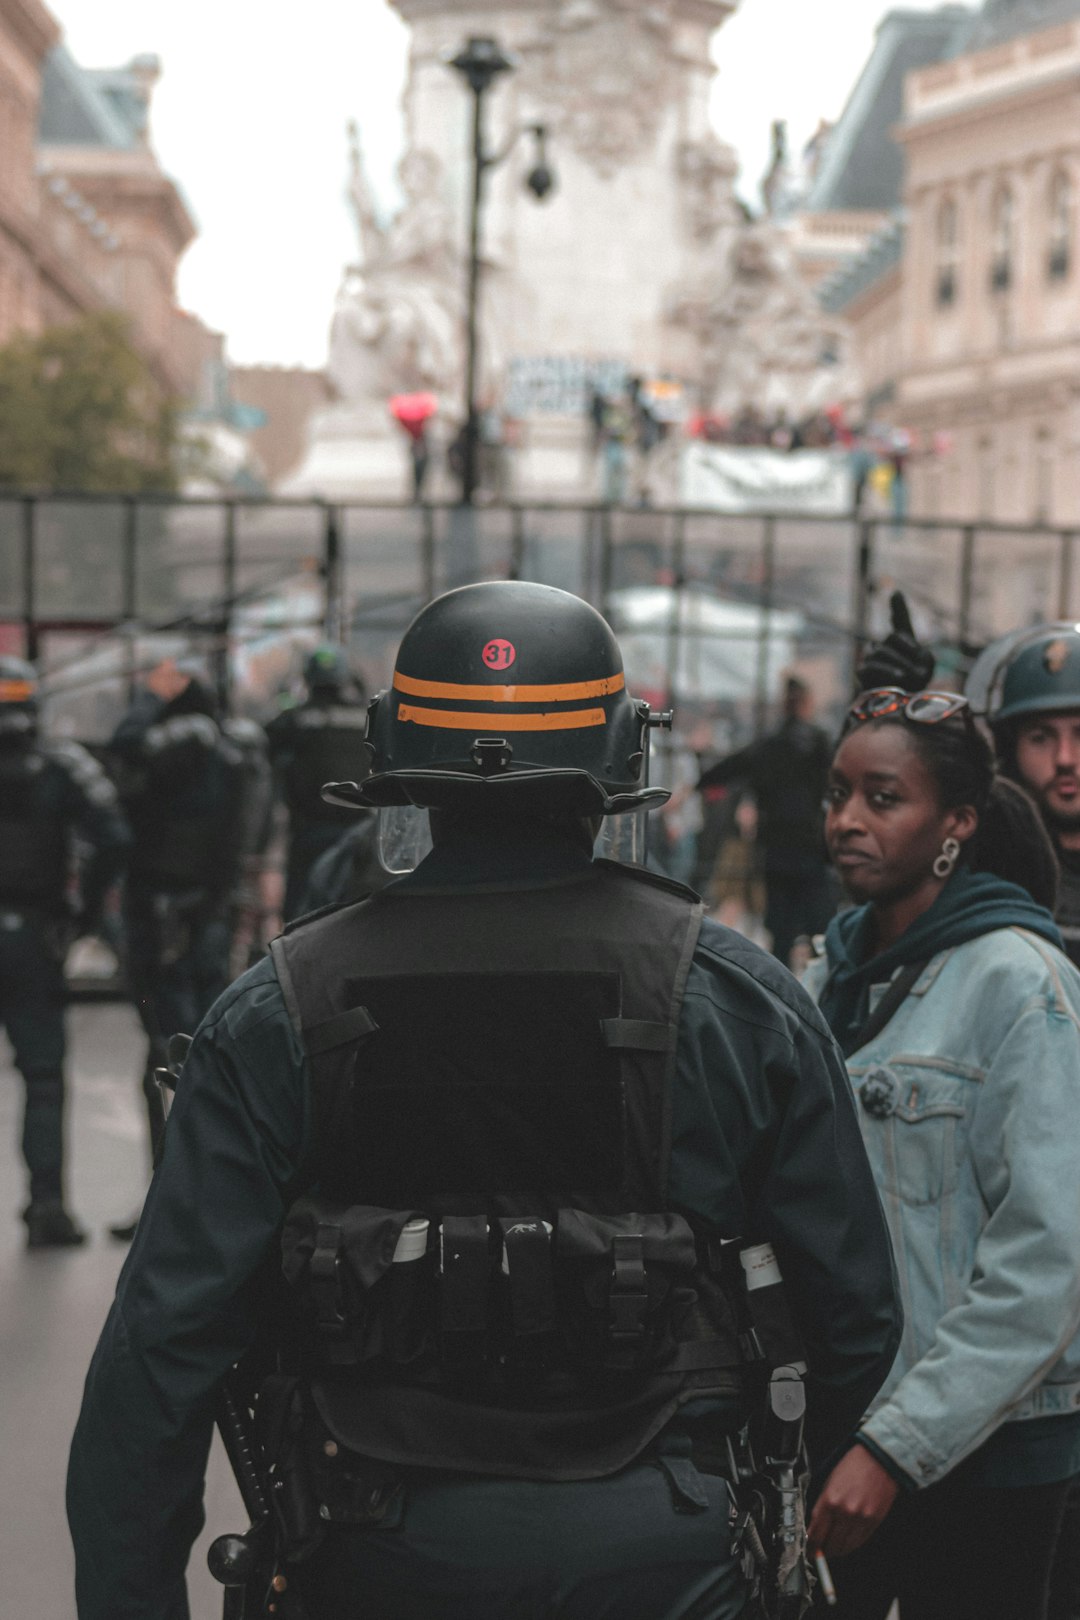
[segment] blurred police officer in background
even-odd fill
[[[775,730],[722,759],[702,773],[697,784],[699,791],[726,784],[741,784],[753,791],[758,813],[757,841],[763,852],[763,873],[766,893],[765,926],[772,939],[772,953],[787,967],[796,939],[823,931],[836,907],[822,836],[823,804],[831,749],[826,731],[812,723],[813,697],[808,685],[793,675],[784,682],[782,722]]]
[[[201,661],[167,661],[154,670],[115,732],[109,748],[118,765],[123,801],[131,823],[133,839],[124,903],[128,982],[150,1042],[143,1080],[153,1148],[160,1135],[164,1114],[152,1070],[165,1062],[166,1041],[176,1032],[193,1030],[230,981],[231,902],[240,876],[244,851],[247,772],[243,755],[220,727],[215,689]],[[114,1237],[129,1239],[135,1222],[124,1221],[111,1228]]]
[[[313,863],[340,838],[350,819],[348,812],[323,800],[320,790],[329,780],[359,779],[363,771],[363,741],[367,715],[362,692],[350,675],[347,653],[340,647],[326,643],[314,649],[305,661],[304,676],[309,693],[303,702],[275,717],[267,727],[271,758],[289,817],[286,881],[283,915],[286,922],[299,915],[304,891]]]
[[[29,1173],[29,1203],[23,1214],[30,1248],[80,1244],[86,1235],[64,1207],[63,1160],[65,954],[75,935],[95,931],[107,890],[120,875],[130,838],[113,786],[93,757],[74,742],[47,743],[39,738],[38,679],[34,666],[14,657],[0,659],[0,1015],[26,1086],[22,1149]],[[81,871],[77,901],[70,895],[74,835],[90,849]]]
[[[391,687],[370,709],[371,776],[331,789],[338,804],[378,807],[385,844],[429,846],[418,867],[371,898],[296,925],[215,1005],[184,1062],[159,1168],[90,1371],[71,1456],[68,1491],[80,1620],[171,1620],[185,1613],[184,1570],[198,1528],[216,1391],[258,1338],[271,1349],[257,1405],[288,1566],[288,1603],[299,1587],[310,1620],[517,1620],[525,1615],[573,1620],[733,1620],[747,1605],[746,1552],[735,1552],[725,1439],[743,1423],[745,1385],[723,1238],[773,1245],[808,1362],[808,1446],[822,1464],[853,1428],[893,1363],[900,1326],[891,1253],[840,1056],[819,1015],[787,971],[743,938],[706,920],[694,893],[640,868],[594,859],[594,841],[631,828],[667,795],[647,785],[648,706],[626,693],[619,647],[603,618],[578,598],[538,584],[465,586],[429,604],[404,635]]]

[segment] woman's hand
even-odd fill
[[[808,1530],[810,1546],[828,1556],[842,1556],[855,1550],[866,1542],[891,1510],[900,1488],[864,1446],[855,1443],[832,1471],[815,1505]]]

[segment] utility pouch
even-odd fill
[[[428,1246],[428,1222],[419,1212],[334,1203],[312,1196],[299,1200],[289,1212],[282,1238],[283,1275],[306,1327],[316,1362],[328,1367],[344,1367],[382,1361],[401,1367],[420,1359],[433,1347],[435,1334],[433,1278],[434,1260]]]
[[[672,1214],[595,1215],[566,1208],[559,1211],[556,1238],[556,1273],[562,1330],[570,1355],[579,1368],[608,1372],[657,1371],[674,1362],[679,1342],[687,1337],[697,1296],[695,1286],[696,1249],[693,1231],[682,1217]]]

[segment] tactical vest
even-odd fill
[[[359,780],[367,769],[363,746],[367,722],[367,711],[363,706],[340,703],[326,706],[306,704],[291,712],[288,745],[291,756],[285,770],[283,783],[286,802],[293,815],[325,822],[348,824],[354,815],[351,811],[326,804],[321,797],[322,787],[329,781]]]
[[[669,1207],[667,1195],[677,1024],[702,910],[690,891],[641,871],[597,861],[581,880],[525,890],[389,891],[296,927],[270,947],[285,1000],[309,1061],[316,1128],[312,1175],[317,1188],[289,1210],[283,1237],[284,1283],[298,1320],[303,1380],[334,1443],[385,1463],[537,1479],[581,1479],[613,1473],[639,1454],[685,1401],[741,1390],[737,1310],[722,1271],[720,1235]]]
[[[0,780],[0,904],[56,909],[62,904],[68,872],[69,847],[66,823],[57,805],[49,806],[42,791],[42,779],[48,767],[42,754],[29,750],[20,761],[9,764]]]

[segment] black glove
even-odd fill
[[[933,678],[935,663],[934,654],[916,639],[905,597],[898,589],[890,597],[891,632],[883,641],[872,645],[856,672],[857,687],[860,692],[882,687],[897,687],[907,692],[917,692],[925,689]]]

